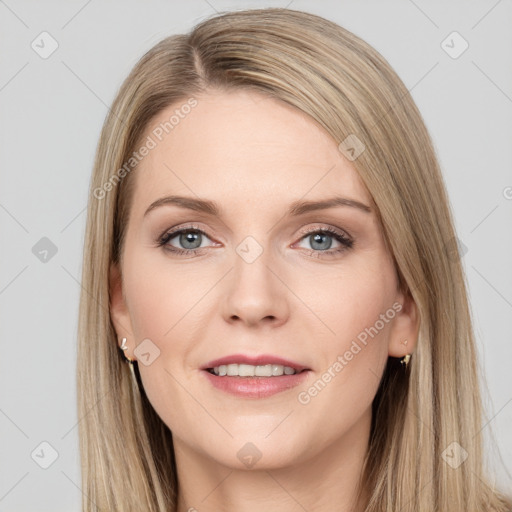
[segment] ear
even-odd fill
[[[388,352],[389,356],[399,358],[413,353],[417,345],[420,323],[419,313],[415,301],[409,293],[405,294],[401,292],[398,296],[393,308],[396,312],[390,334]]]
[[[135,359],[133,352],[135,345],[133,337],[133,331],[129,314],[123,292],[122,276],[119,267],[115,264],[111,264],[109,274],[109,278],[110,316],[116,332],[118,340],[118,346],[122,349],[122,339],[127,337],[126,347],[128,347],[124,352],[126,356],[131,359]]]

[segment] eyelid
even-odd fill
[[[304,235],[310,232],[313,232],[321,230],[328,230],[328,228],[351,239],[354,239],[346,229],[344,229],[332,226],[326,222],[319,222],[313,223],[309,222],[298,228],[302,235]],[[184,225],[180,224],[169,228],[166,228],[157,239],[159,240],[166,235],[172,232],[178,232],[182,230],[187,230],[187,229],[200,231],[201,233],[205,235],[209,238],[208,234],[205,229],[201,228],[197,223],[192,222],[188,224],[186,222]],[[306,229],[304,229],[304,226],[310,226]]]
[[[193,223],[189,224],[183,225],[174,226],[176,227],[166,229],[155,241],[160,242],[167,237],[168,240],[176,235],[181,233],[183,231],[197,231],[210,240],[212,240],[206,231],[197,225]]]
[[[313,223],[314,225],[309,227],[301,232],[302,236],[306,235],[312,232],[323,231],[335,233],[353,241],[353,237],[344,229],[332,226],[327,223],[323,223]],[[310,223],[306,225],[309,226]]]

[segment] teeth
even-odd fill
[[[261,365],[257,366],[246,364],[230,364],[226,365],[222,365],[213,368],[213,374],[220,376],[261,377],[267,377],[287,375],[292,375],[296,373],[296,370],[290,367],[276,364]]]

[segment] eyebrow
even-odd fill
[[[351,207],[367,213],[371,213],[373,209],[369,206],[356,200],[342,197],[336,196],[324,200],[310,201],[298,201],[292,202],[287,213],[290,216],[295,217],[309,212],[336,207],[343,206]],[[205,213],[214,216],[221,216],[221,207],[214,201],[183,196],[172,195],[157,199],[149,206],[144,214],[145,217],[151,210],[167,205],[173,205],[192,210]]]

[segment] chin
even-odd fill
[[[220,464],[231,469],[253,471],[282,469],[296,464],[308,456],[304,451],[306,446],[310,446],[309,442],[292,439],[288,436],[271,435],[265,439],[266,435],[255,435],[251,432],[244,435],[237,435],[234,439],[220,441],[215,445],[219,448],[208,452],[208,456]]]

